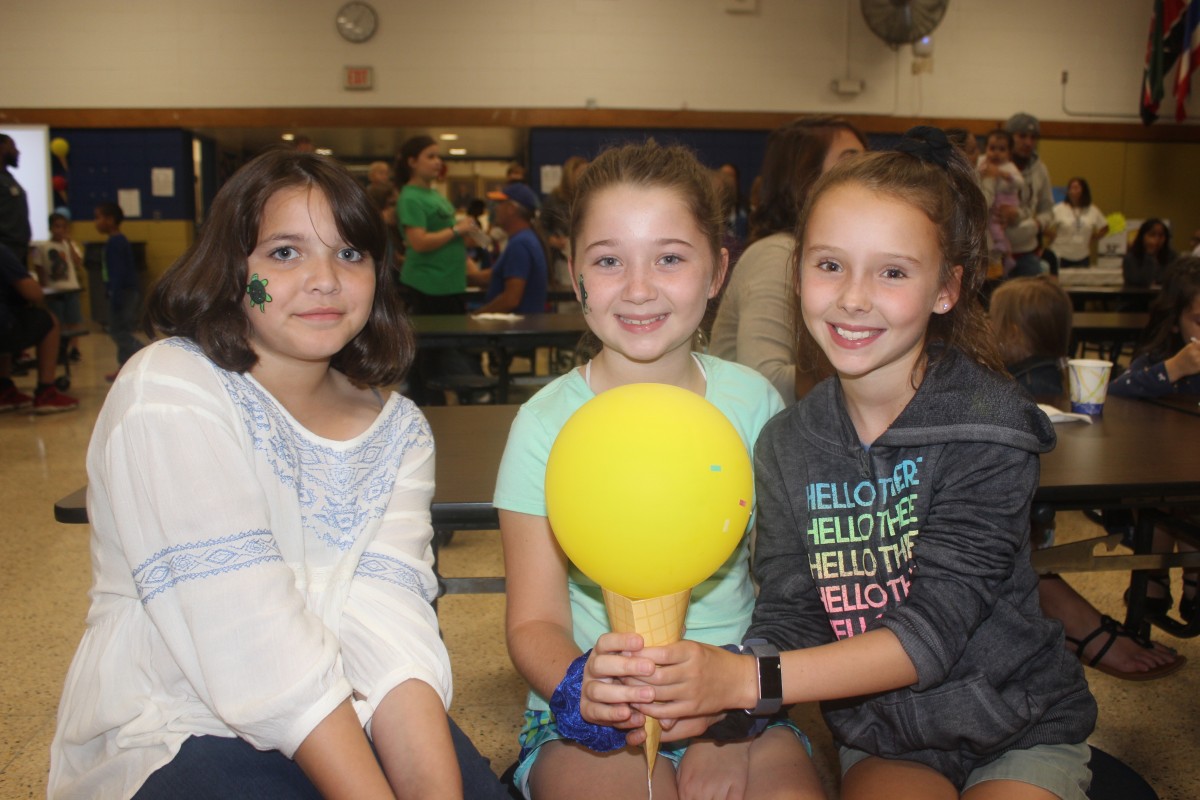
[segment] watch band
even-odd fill
[[[746,641],[745,645],[756,659],[758,671],[758,703],[749,713],[755,716],[769,715],[778,712],[782,706],[783,689],[780,657],[778,648],[762,639],[751,639]]]

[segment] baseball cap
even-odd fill
[[[1027,113],[1022,112],[1013,115],[1007,121],[1004,129],[1010,133],[1027,133],[1036,136],[1040,136],[1040,125],[1037,118]]]
[[[523,183],[516,182],[505,185],[501,189],[488,192],[487,197],[492,200],[511,200],[531,211],[537,210],[539,204],[536,195],[532,189]]]

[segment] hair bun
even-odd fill
[[[917,126],[908,130],[894,149],[914,157],[923,162],[937,165],[944,169],[948,168],[955,151],[954,147],[941,129],[930,126]]]

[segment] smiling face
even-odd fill
[[[248,258],[246,277],[252,293],[247,294],[244,307],[251,323],[251,344],[259,359],[251,374],[287,363],[320,362],[325,364],[363,329],[371,312],[375,286],[375,267],[373,258],[342,240],[326,195],[318,189],[299,186],[277,191],[264,206],[257,244]],[[265,293],[271,300],[255,306]],[[261,284],[254,286],[254,275]]]
[[[605,345],[601,356],[619,363],[649,365],[670,359],[689,359],[691,340],[702,319],[708,301],[720,288],[727,257],[723,249],[717,264],[709,243],[680,194],[671,189],[620,184],[600,190],[591,198],[574,247],[572,274],[591,329]]]
[[[889,195],[877,193],[855,183],[844,183],[827,190],[813,208],[806,227],[800,266],[802,311],[807,328],[839,374],[844,384],[859,382],[911,398],[913,374],[923,354],[928,323],[932,313],[944,313],[956,303],[962,268],[954,267],[949,285],[942,286],[942,257],[936,228],[926,215],[912,205]]]

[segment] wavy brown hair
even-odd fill
[[[797,248],[793,259],[797,267],[793,296],[798,364],[805,358],[811,365],[813,343],[804,324],[800,302],[805,227],[823,194],[843,184],[856,184],[878,194],[886,195],[917,208],[934,224],[943,260],[939,270],[942,285],[951,281],[953,267],[962,266],[960,298],[953,308],[945,314],[931,314],[925,340],[927,363],[933,363],[946,348],[955,347],[979,364],[1004,375],[1004,364],[994,344],[980,293],[987,271],[986,227],[989,207],[964,156],[947,142],[943,156],[945,167],[900,151],[879,151],[855,156],[842,161],[820,178],[807,199],[796,230]],[[933,343],[946,346],[931,349]]]
[[[251,344],[247,284],[248,258],[257,245],[263,212],[268,200],[280,191],[302,186],[325,194],[333,213],[339,234],[352,247],[371,256],[375,264],[376,284],[371,310],[363,330],[334,355],[330,364],[356,383],[380,386],[401,380],[412,360],[415,348],[413,335],[389,272],[390,265],[385,256],[387,236],[382,220],[362,187],[340,164],[324,156],[275,148],[259,156],[238,170],[217,193],[208,217],[193,244],[165,273],[151,291],[143,326],[148,335],[182,336],[194,340],[215,364],[233,372],[246,372],[259,360]]]

